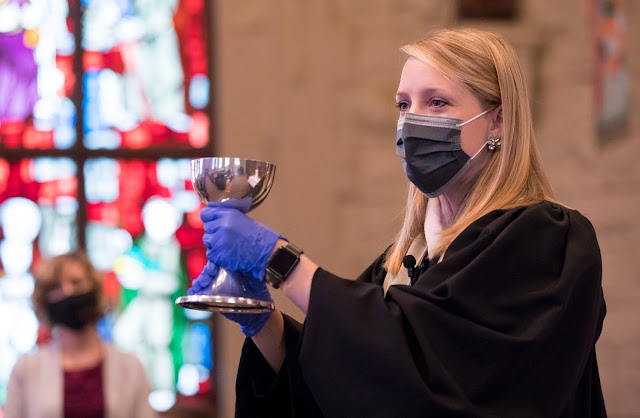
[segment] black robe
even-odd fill
[[[339,278],[319,268],[313,277],[308,313],[303,327],[285,315],[286,362],[276,376],[250,338],[245,340],[237,380],[236,417],[544,417],[606,417],[596,360],[595,345],[601,331],[605,310],[601,284],[601,258],[595,232],[589,221],[578,212],[546,201],[530,206],[494,211],[474,222],[453,241],[441,262],[423,271],[413,286],[395,285],[383,295],[384,253],[355,281]]]

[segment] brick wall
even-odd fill
[[[634,118],[629,135],[606,148],[597,147],[592,121],[591,48],[585,0],[523,0],[523,17],[515,23],[455,22],[455,2],[448,0],[327,0],[319,2],[245,0],[245,2],[217,1],[215,19],[217,133],[218,155],[251,157],[276,162],[278,169],[271,196],[251,215],[287,236],[323,267],[345,277],[354,277],[392,240],[401,219],[407,182],[394,151],[396,113],[394,96],[403,60],[398,48],[437,27],[459,24],[499,31],[512,41],[521,56],[533,95],[539,141],[546,165],[560,199],[585,213],[596,226],[604,261],[604,283],[609,313],[598,349],[602,378],[610,416],[640,416],[640,328],[635,324],[640,316],[640,265],[639,248],[640,169],[637,158],[640,147],[640,118]],[[218,320],[216,338],[220,417],[232,417],[235,374],[242,337],[234,324]],[[634,74],[632,113],[637,115],[640,99],[640,47],[631,44],[631,66]],[[640,3],[628,1],[629,22],[640,22]],[[301,318],[300,312],[275,292],[277,303],[288,313]],[[630,24],[629,40],[640,39],[638,25]]]

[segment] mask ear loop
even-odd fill
[[[456,127],[461,127],[467,124],[484,115],[494,109],[495,108],[490,108],[470,119],[464,122],[457,124],[456,123]]]
[[[491,138],[482,145],[478,150],[470,159],[471,160],[475,158],[482,150],[486,146],[489,150],[494,151],[499,150],[501,145],[500,138]],[[457,124],[456,127],[461,127],[466,124],[467,124],[484,115],[495,108],[491,108],[486,110],[472,118],[462,123]]]
[[[479,149],[471,158],[470,156],[470,160],[473,160],[485,147],[486,146],[489,150],[494,152],[500,150],[501,144],[501,138],[497,137],[490,137]]]
[[[470,157],[469,161],[473,160],[487,145],[487,143],[484,143],[473,156]]]

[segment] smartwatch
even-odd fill
[[[278,248],[268,261],[265,276],[265,281],[276,289],[289,277],[299,262],[301,254],[304,252],[292,244],[285,245]]]

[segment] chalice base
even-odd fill
[[[275,307],[272,302],[249,298],[231,296],[209,295],[192,295],[188,296],[182,296],[176,299],[176,304],[182,307],[190,309],[201,310],[224,313],[236,313],[255,314],[273,311]]]

